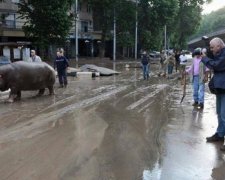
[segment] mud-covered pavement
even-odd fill
[[[41,97],[35,97],[36,92],[22,92],[22,101],[11,104],[3,102],[8,96],[1,94],[0,99],[0,180],[116,180],[182,180],[203,180],[216,179],[221,180],[225,179],[225,154],[219,151],[220,144],[212,144],[205,141],[206,136],[213,134],[216,128],[215,97],[207,92],[204,111],[195,110],[191,105],[192,101],[191,85],[187,87],[187,94],[181,106],[180,102],[182,95],[180,82],[176,79],[170,79],[158,78],[154,71],[149,81],[142,80],[141,68],[125,68],[125,63],[117,63],[117,64],[101,62],[100,64],[121,72],[120,75],[108,77],[86,78],[76,78],[70,77],[68,87],[63,89],[57,88],[58,84],[56,82],[56,96],[45,95]],[[152,65],[155,70],[157,65]],[[136,65],[132,62],[131,67]]]

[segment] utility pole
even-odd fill
[[[114,8],[114,24],[113,37],[113,61],[117,60],[116,59],[116,20],[115,7]]]
[[[165,50],[166,53],[167,45],[167,26],[165,25],[164,39],[164,44],[165,42],[164,46]]]
[[[78,0],[76,0],[75,3],[75,57],[77,63],[78,61]]]
[[[138,33],[138,0],[136,0],[136,15],[135,22],[136,20],[135,25],[135,58],[137,61],[137,41],[138,37],[137,39]]]

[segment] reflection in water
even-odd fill
[[[116,62],[114,60],[113,65],[113,70],[116,71]],[[115,84],[116,82],[116,75],[114,73],[114,79],[113,80]]]
[[[192,112],[192,118],[194,122],[198,122],[202,120],[202,110],[197,110],[195,107]]]
[[[143,173],[143,179],[141,180],[159,180],[161,179],[162,169],[160,167],[159,162],[158,160],[154,167],[152,171],[148,170],[144,170]]]

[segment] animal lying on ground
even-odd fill
[[[54,69],[49,65],[47,63],[41,62],[35,63],[20,61],[18,61],[13,63],[1,66],[0,67],[0,91],[5,91],[9,89],[11,89],[9,96],[8,102],[14,102],[14,100],[20,100],[21,98],[21,91],[30,91],[39,90],[38,96],[39,95],[40,96],[44,94],[45,88],[49,88],[49,94],[52,95],[54,94],[54,88],[55,78],[56,78]]]

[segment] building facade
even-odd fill
[[[0,0],[0,56],[5,56],[9,57],[13,61],[19,60],[29,57],[29,49],[32,44],[25,36],[24,32],[22,31],[22,27],[25,21],[19,18],[18,9],[16,4],[20,0]],[[101,38],[101,33],[93,31],[93,17],[92,10],[87,0],[78,1],[78,51],[78,56],[97,56],[98,52],[98,44]],[[68,57],[71,58],[75,57],[75,19],[74,23],[64,47],[66,51]],[[71,10],[74,12],[75,5],[72,5]]]
[[[19,0],[1,0],[0,3],[0,56],[6,56],[13,61],[20,60],[25,52],[25,51],[21,49],[28,46],[32,43],[25,38],[25,35],[23,31],[22,32],[22,27],[24,23],[24,21],[20,19],[18,19],[18,12],[17,14],[18,9],[17,5],[16,4],[14,4],[19,2]]]
[[[89,5],[87,0],[81,0],[83,1],[78,1],[77,24],[78,22],[78,45],[79,43],[78,50],[78,55],[81,56],[97,56],[99,51],[98,48],[100,42],[101,44],[101,32],[99,31],[94,31],[93,18],[93,13],[90,5]],[[72,56],[75,56],[75,35],[76,37],[75,30],[75,22],[74,20],[74,24],[72,29],[71,29],[69,37],[70,37],[70,45]],[[71,11],[75,12],[75,6],[76,5],[72,6]]]

